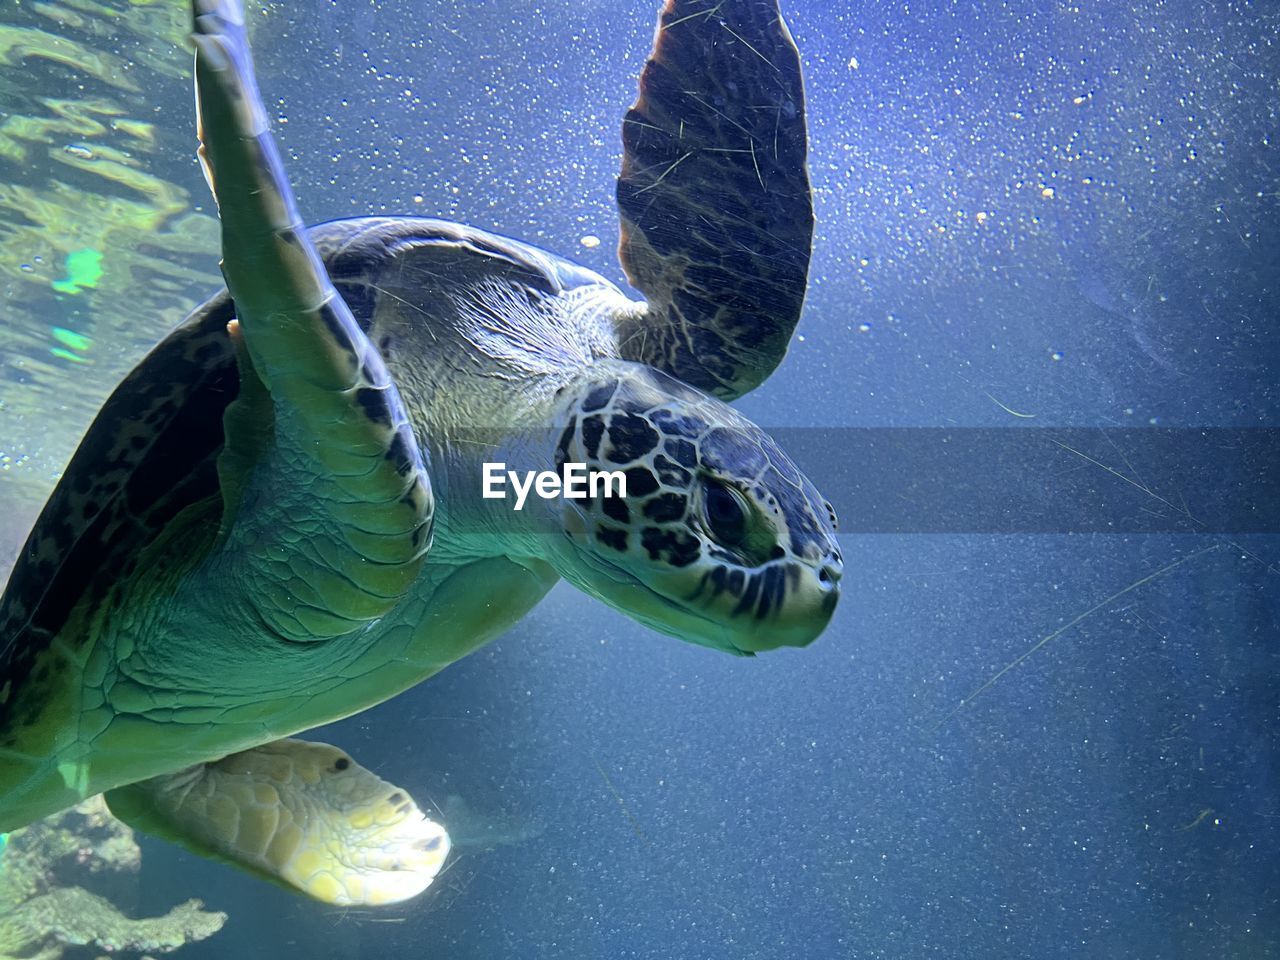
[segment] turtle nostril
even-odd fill
[[[819,580],[824,584],[834,587],[839,581],[842,575],[842,568],[840,565],[831,563],[824,563],[818,572]]]

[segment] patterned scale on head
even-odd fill
[[[555,454],[557,471],[566,463],[585,463],[589,471],[621,471],[626,479],[626,497],[597,495],[564,502],[564,537],[556,552],[557,570],[574,584],[659,630],[730,652],[749,654],[783,645],[804,646],[822,631],[835,607],[842,560],[835,540],[835,512],[772,439],[728,405],[647,366],[619,362],[588,383],[568,412]]]

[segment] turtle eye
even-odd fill
[[[738,546],[745,540],[747,533],[747,506],[738,492],[717,482],[710,482],[705,485],[703,504],[704,515],[712,535],[722,546]]]

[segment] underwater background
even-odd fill
[[[911,958],[1280,958],[1280,519],[1276,512],[1280,283],[1280,6],[1273,2],[794,2],[783,5],[805,63],[818,234],[806,312],[786,363],[739,406],[789,447],[843,514],[844,595],[830,628],[811,648],[739,660],[653,634],[563,585],[506,637],[396,700],[317,733],[447,815],[460,855],[425,897],[390,909],[348,911],[315,904],[145,837],[132,908],[152,915],[194,896],[230,919],[182,957]],[[218,283],[216,221],[195,161],[185,3],[56,0],[7,4],[0,18],[0,567],[5,571],[98,404],[141,355]],[[651,40],[657,5],[649,0],[305,2],[249,6],[259,78],[303,213],[311,221],[371,212],[444,216],[528,240],[622,280],[614,255],[619,127]]]

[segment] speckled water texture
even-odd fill
[[[805,61],[819,233],[805,314],[787,361],[738,407],[780,436],[831,494],[844,520],[844,596],[828,632],[810,648],[739,660],[659,637],[567,588],[558,589],[507,637],[397,700],[319,733],[430,806],[467,815],[460,854],[427,897],[383,912],[328,909],[145,838],[135,916],[154,916],[191,897],[232,919],[181,957],[724,958],[1280,958],[1280,797],[1276,781],[1279,544],[1270,521],[1211,524],[1201,518],[1250,490],[1231,450],[1265,441],[1280,419],[1275,387],[1280,161],[1275,149],[1280,20],[1273,3],[866,3],[802,0],[783,5]],[[51,0],[6,9],[0,36],[0,462],[0,567],[7,565],[102,398],[158,337],[217,284],[216,226],[195,161],[184,4]],[[651,39],[657,4],[646,2],[306,3],[249,7],[260,79],[303,214],[312,221],[361,213],[438,215],[526,239],[621,281],[613,250],[620,122]],[[1126,495],[1161,519],[1152,528],[1071,522],[948,524],[975,504],[1022,503],[1028,489],[1059,491],[1064,477],[1102,499]],[[1008,469],[1005,438],[1061,427],[1096,435],[1036,472]],[[943,485],[920,484],[945,468],[913,428],[995,437]],[[1152,429],[1169,430],[1178,463],[1138,454]],[[886,530],[864,506],[887,492],[903,509]]]

